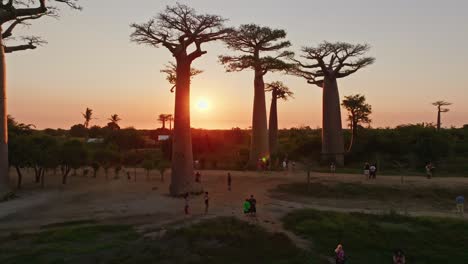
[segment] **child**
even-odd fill
[[[335,250],[335,258],[336,264],[345,264],[345,254],[343,248],[341,244],[338,244],[337,248]]]
[[[247,216],[248,216],[250,212],[251,204],[249,201],[249,199],[245,199],[245,201],[243,205],[244,214]]]

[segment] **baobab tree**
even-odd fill
[[[348,111],[348,119],[349,125],[351,132],[351,138],[349,146],[346,152],[350,152],[354,143],[356,136],[357,138],[357,133],[358,127],[362,124],[370,124],[372,120],[371,120],[369,116],[372,112],[372,106],[366,103],[366,99],[364,95],[358,94],[354,95],[345,96],[342,102],[342,106]]]
[[[9,166],[8,161],[8,140],[6,96],[7,92],[6,75],[6,59],[5,54],[15,52],[35,49],[39,46],[46,43],[41,38],[33,36],[25,37],[19,37],[15,38],[14,33],[18,26],[27,24],[28,22],[48,16],[56,17],[58,14],[58,4],[63,4],[67,5],[73,9],[81,9],[77,4],[78,0],[49,0],[46,5],[46,0],[0,0],[0,98],[0,129],[1,133],[0,146],[0,198],[10,190],[9,185],[9,181],[8,170]],[[15,39],[23,43],[16,43],[12,45],[5,43]],[[34,5],[38,6],[32,7]]]
[[[159,72],[161,72],[166,74],[166,80],[172,85],[173,85],[170,90],[171,92],[172,93],[173,93],[176,87],[177,73],[177,67],[175,63],[171,62],[169,62],[169,64],[165,66],[166,67]],[[190,79],[199,74],[203,73],[203,71],[192,67],[190,69]]]
[[[437,107],[437,131],[440,131],[441,127],[441,113],[445,113],[450,111],[449,110],[448,108],[443,108],[444,106],[448,106],[453,104],[448,102],[442,101],[437,101],[431,104]]]
[[[86,108],[85,112],[83,113],[82,114],[83,118],[85,119],[84,124],[83,124],[85,128],[88,128],[89,126],[90,121],[93,119],[92,114],[93,116],[93,110],[89,108]]]
[[[285,101],[289,98],[293,98],[293,92],[286,86],[280,81],[270,83],[266,84],[265,91],[272,93],[272,97],[271,101],[269,121],[269,146],[271,154],[276,154],[278,131],[278,125],[277,102],[279,98]]]
[[[172,114],[168,114],[167,116],[169,123],[169,130],[172,130],[172,123],[174,120],[174,118]]]
[[[131,26],[134,31],[131,35],[131,40],[139,44],[145,44],[157,48],[162,46],[168,49],[176,60],[175,97],[174,125],[172,158],[172,174],[170,188],[171,195],[180,195],[186,192],[200,192],[201,188],[196,187],[193,181],[193,159],[190,120],[190,88],[191,66],[193,61],[207,53],[206,51],[202,50],[202,44],[222,39],[226,36],[230,29],[223,27],[225,21],[222,17],[215,15],[198,14],[195,10],[187,6],[180,4],[173,6],[167,6],[164,12],[144,23],[140,24],[132,24]]]
[[[375,58],[363,56],[369,51],[370,46],[366,44],[352,44],[341,42],[329,43],[331,42],[324,42],[315,47],[303,47],[301,57],[312,62],[307,64],[295,59],[296,66],[291,72],[296,75],[305,78],[309,84],[317,85],[323,89],[322,132],[322,158],[333,160],[338,165],[344,165],[344,143],[341,120],[340,101],[337,79],[346,77],[375,62]]]
[[[248,167],[255,167],[259,159],[269,155],[269,151],[266,108],[264,76],[269,72],[284,71],[291,67],[291,64],[287,62],[283,59],[292,57],[293,53],[284,49],[291,46],[291,42],[284,40],[286,37],[286,31],[279,29],[273,29],[253,24],[246,24],[240,26],[229,35],[225,40],[227,45],[230,49],[241,53],[241,55],[231,56],[220,56],[220,62],[225,65],[227,72],[234,72],[249,69],[254,71],[254,96],[252,126],[252,134],[249,163]],[[272,56],[261,56],[261,53],[268,53],[275,52],[276,54]]]
[[[169,116],[172,116],[168,114],[160,114],[158,117],[158,122],[159,120],[162,124],[162,129],[166,129],[166,126],[165,125],[168,120],[169,122]]]

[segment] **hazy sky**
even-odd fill
[[[435,108],[429,103],[441,99],[452,102],[451,111],[443,116],[443,126],[459,126],[468,123],[468,21],[468,0],[394,0],[390,1],[362,0],[321,1],[309,0],[239,0],[235,1],[213,0],[179,1],[191,6],[201,13],[217,14],[229,19],[228,25],[235,26],[244,23],[253,23],[287,30],[293,51],[298,52],[303,45],[313,46],[324,40],[357,43],[368,43],[373,47],[369,55],[376,56],[376,63],[347,78],[339,80],[340,96],[362,92],[373,107],[373,126],[379,127],[418,122],[435,122]],[[153,128],[160,126],[155,119],[159,113],[172,113],[174,97],[169,91],[170,86],[159,71],[173,58],[165,48],[158,49],[137,45],[129,41],[130,23],[146,21],[176,1],[136,0],[83,0],[83,12],[72,12],[64,8],[60,20],[46,18],[34,22],[32,26],[18,30],[17,34],[43,36],[50,44],[35,50],[16,53],[7,55],[9,113],[22,122],[35,124],[39,128],[68,128],[74,124],[83,122],[81,114],[87,106],[93,109],[97,118],[92,124],[104,125],[111,114],[115,113],[122,117],[121,125],[142,128]],[[209,53],[195,61],[194,66],[205,71],[202,75],[196,77],[192,83],[192,126],[204,128],[250,127],[253,98],[253,72],[226,73],[217,60],[218,55],[228,52],[221,42],[203,46]],[[317,127],[321,125],[321,88],[307,84],[303,79],[275,74],[266,74],[266,81],[282,80],[295,92],[295,99],[279,103],[279,127],[306,125]],[[210,109],[205,111],[197,110],[196,103],[202,98],[208,102]],[[267,96],[267,107],[271,99]]]

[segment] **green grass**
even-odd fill
[[[307,183],[299,183],[279,185],[273,192],[276,193],[285,193],[304,196],[323,198],[348,199],[359,199],[374,200],[397,203],[412,202],[429,202],[434,206],[448,209],[447,208],[451,206],[455,207],[455,197],[461,195],[468,196],[468,189],[460,187],[449,188],[433,187],[424,187],[409,185],[400,185],[388,186],[353,183],[330,183],[312,182],[308,188]]]
[[[145,238],[130,226],[114,225],[86,225],[61,227],[35,234],[13,234],[9,237],[0,239],[0,263],[5,264],[13,263],[17,264],[28,263],[133,263],[221,263],[275,263],[279,264],[286,263],[308,264],[313,263],[309,255],[297,248],[285,235],[269,233],[257,226],[242,222],[233,218],[218,218],[188,227],[175,230],[169,230],[163,238]]]
[[[395,214],[383,215],[371,215],[359,213],[347,213],[325,212],[313,210],[300,210],[287,215],[283,220],[286,228],[312,241],[315,246],[315,250],[321,254],[332,256],[334,249],[338,243],[342,243],[346,253],[349,257],[349,263],[371,264],[380,263],[391,263],[392,251],[397,248],[403,248],[407,258],[407,263],[418,264],[437,264],[441,263],[460,264],[468,264],[468,222],[462,220],[438,218],[416,217],[408,217]]]

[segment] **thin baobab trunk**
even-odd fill
[[[170,187],[170,191],[171,195],[180,195],[186,192],[197,192],[202,190],[194,190],[193,179],[193,158],[191,132],[190,121],[190,61],[185,57],[183,58],[177,58],[177,75],[175,95],[174,129],[173,138],[172,165],[172,177]]]
[[[440,131],[441,127],[441,108],[439,105],[438,109],[437,120],[437,131]]]
[[[269,131],[268,129],[269,135],[269,142],[270,152],[271,154],[276,153],[277,142],[278,132],[278,126],[277,105],[277,89],[273,89],[272,94],[272,99],[270,108],[269,125]]]
[[[8,154],[8,137],[7,114],[6,91],[6,65],[4,48],[3,44],[3,40],[0,35],[0,101],[0,128],[1,132],[0,145],[0,199],[4,195],[10,191],[9,173]],[[1,27],[0,28],[0,32],[2,32]]]
[[[336,78],[332,77],[327,77],[324,79],[323,92],[323,105],[322,148],[322,154],[325,159],[333,159],[337,165],[342,166],[344,163],[344,142],[342,130],[341,115],[339,94],[337,82]]]
[[[265,91],[265,87],[264,83],[263,76],[261,69],[255,70],[254,89],[254,99],[253,110],[252,129],[251,150],[250,154],[249,167],[255,167],[259,159],[268,155],[268,139],[267,116],[266,112]]]

